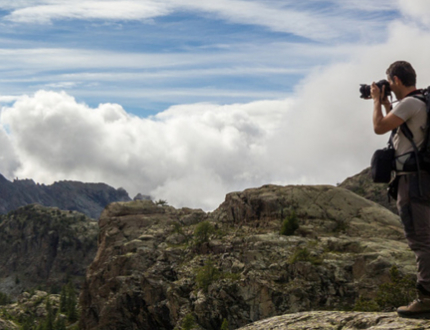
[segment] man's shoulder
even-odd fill
[[[392,110],[393,114],[397,116],[406,121],[407,120],[413,116],[420,114],[420,112],[423,116],[425,112],[426,114],[426,104],[421,100],[415,97],[409,96],[400,101],[397,106]]]
[[[418,95],[416,96],[409,96],[401,100],[398,105],[394,108],[394,110],[399,109],[418,109],[423,108],[425,111],[425,101]]]

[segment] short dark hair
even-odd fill
[[[390,78],[392,81],[394,78],[394,76],[397,76],[404,86],[408,87],[417,85],[416,84],[416,73],[415,71],[409,62],[403,61],[397,61],[393,63],[392,63],[386,71],[386,73]]]

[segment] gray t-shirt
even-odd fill
[[[427,119],[426,106],[424,102],[414,97],[407,97],[399,102],[397,106],[392,111],[393,114],[404,120],[412,133],[414,138],[413,139],[418,149],[420,148],[425,138],[425,130]],[[409,153],[413,151],[413,147],[411,143],[404,135],[399,127],[393,138],[393,143],[397,160],[396,165],[398,170],[402,170],[402,163],[409,157]],[[405,157],[399,157],[403,155]]]

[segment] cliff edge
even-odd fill
[[[314,310],[351,310],[359,298],[374,298],[380,285],[389,281],[393,266],[404,276],[415,276],[415,257],[406,245],[398,216],[381,206],[340,187],[326,186],[283,186],[267,185],[262,187],[228,194],[218,209],[210,213],[186,208],[178,209],[165,205],[156,205],[150,201],[121,202],[110,204],[103,212],[98,223],[100,230],[97,255],[87,271],[85,283],[80,297],[81,311],[80,329],[148,329],[171,330],[193,323],[193,329],[218,330],[226,323],[230,329],[236,329],[260,320],[288,313],[297,313]]]

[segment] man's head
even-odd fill
[[[389,81],[391,91],[395,94],[398,100],[402,99],[411,92],[415,90],[416,80],[416,73],[411,64],[405,61],[397,61],[392,64],[389,67],[386,71],[387,77],[388,83]]]
[[[392,64],[389,67],[386,71],[387,76],[391,81],[395,82],[395,78],[396,76],[405,87],[411,87],[416,85],[416,73],[411,64],[405,61],[397,61]]]

